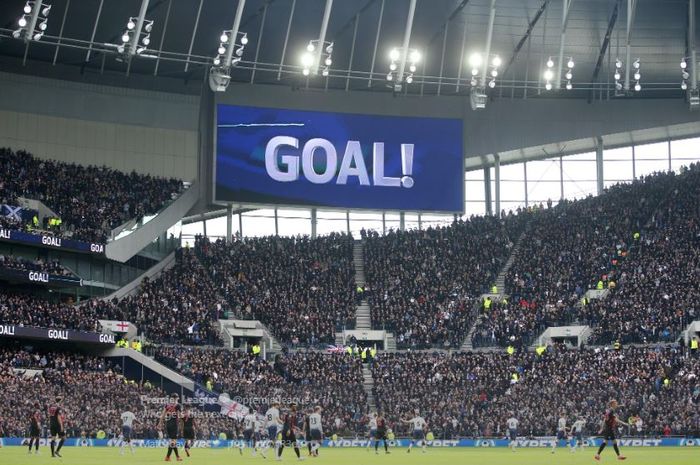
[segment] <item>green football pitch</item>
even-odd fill
[[[325,447],[318,458],[306,457],[306,463],[336,465],[408,465],[413,464],[438,465],[465,464],[488,465],[559,465],[595,464],[593,457],[595,452],[591,447],[575,454],[561,448],[552,455],[548,449],[522,449],[512,452],[508,449],[430,449],[424,454],[415,449],[408,455],[405,448],[393,449],[388,456],[382,452],[378,455],[360,448],[334,449]],[[163,463],[165,449],[137,449],[132,456],[128,451],[122,456],[116,448],[89,448],[67,447],[62,450],[63,459],[52,459],[48,448],[43,447],[39,456],[28,455],[25,447],[10,446],[0,449],[0,465],[50,464],[101,465],[134,465]],[[700,450],[692,448],[629,448],[622,448],[628,463],[635,465],[687,465],[700,463]],[[252,458],[248,449],[241,456],[237,449],[193,449],[192,457],[183,459],[183,464],[201,465],[252,464],[277,463],[269,455],[266,460],[261,457]],[[617,463],[614,451],[609,448],[603,452],[601,463]],[[294,463],[298,462],[292,450],[285,449],[281,462]]]

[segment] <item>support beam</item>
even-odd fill
[[[599,195],[603,193],[604,187],[604,169],[603,165],[604,147],[603,140],[601,136],[596,136],[596,168],[597,194]]]
[[[626,37],[626,56],[625,63],[626,69],[624,79],[624,90],[629,92],[630,88],[631,58],[631,36],[636,10],[637,0],[627,0],[627,14]]]
[[[688,0],[688,16],[689,20],[688,27],[688,44],[690,52],[691,80],[691,85],[690,87],[692,91],[697,91],[698,87],[698,81],[695,36],[696,31],[695,10],[695,0]]]
[[[69,8],[70,8],[70,0],[67,0],[66,5],[62,19],[61,25],[59,33],[53,60],[53,65],[56,65],[58,55],[62,39],[66,20]]]
[[[195,20],[190,42],[188,51],[187,58],[184,70],[186,72],[189,70],[190,58],[198,29],[199,23],[200,18],[203,5],[203,0],[200,0]],[[234,37],[232,45],[235,45],[235,37]]]
[[[261,20],[261,23],[257,40],[256,49],[254,59],[253,67],[251,75],[250,84],[254,83],[255,76],[257,69],[257,64],[265,26],[267,12],[269,3],[266,3],[263,8],[263,12]],[[231,46],[235,46],[234,42]]]
[[[278,70],[277,81],[281,80],[282,70],[286,54],[291,27],[294,16],[296,5],[296,0],[293,0],[287,26],[285,38],[283,47],[282,54]]]
[[[495,188],[495,204],[494,213],[497,218],[500,218],[501,208],[500,181],[501,183],[500,174],[500,157],[498,154],[494,154],[494,160]]]
[[[410,0],[409,9],[404,34],[402,46],[402,54],[397,77],[396,82],[400,84],[403,80],[406,64],[408,58],[410,41],[417,0]]]
[[[164,39],[166,35],[169,21],[172,4],[172,0],[169,0],[166,12],[163,29],[160,39],[159,44],[157,55],[156,62],[153,75],[157,77],[160,62],[160,58],[163,50]]]
[[[494,25],[496,9],[496,0],[491,0],[490,9],[489,20],[486,39],[486,43],[483,61],[481,81],[481,85],[485,87],[488,74],[488,70],[489,58],[491,51],[491,47]]]
[[[560,44],[558,60],[557,64],[557,68],[555,88],[557,89],[561,89],[561,83],[563,63],[564,50],[566,37],[566,32],[568,24],[569,17],[570,7],[574,0],[562,0],[563,9],[562,16],[562,23],[560,39]]]
[[[226,228],[226,238],[225,242],[227,243],[231,243],[232,241],[232,223],[233,209],[233,205],[228,203],[227,207]]]
[[[89,46],[86,54],[85,63],[89,62],[92,49],[95,38],[96,32],[101,14],[102,9],[104,0],[100,0],[96,17],[92,32]]]
[[[608,50],[611,38],[619,13],[619,1],[616,0],[608,24],[605,36],[601,46],[593,73],[590,82],[594,85],[596,84],[601,70],[604,58]],[[593,100],[595,90],[592,88],[588,99],[589,103]]]
[[[493,211],[492,205],[491,188],[491,184],[490,167],[484,167],[484,187],[485,197],[484,195],[485,200],[486,212],[485,210],[486,215],[491,215]]]
[[[346,76],[345,91],[349,91],[350,78],[352,70],[354,57],[357,34],[358,26],[359,25],[360,13],[358,12],[355,16],[354,24],[352,41],[347,74]]]
[[[503,75],[505,75],[509,68],[514,62],[525,43],[527,42],[539,20],[547,8],[551,0],[544,0],[542,4],[531,21],[529,22],[528,27],[524,35],[520,40],[514,49],[513,53],[510,59],[504,68]]]
[[[385,4],[385,0],[382,0],[379,14],[377,30],[374,45],[371,65],[368,82],[368,88],[370,88],[372,84],[373,76],[376,60],[378,44],[380,36],[384,10]]]
[[[311,238],[316,238],[317,236],[317,209],[312,207],[311,212]]]
[[[43,6],[42,4],[42,0],[35,0],[31,14],[30,19],[26,27],[26,33],[25,40],[28,42],[33,40],[34,33],[38,20],[39,14]]]
[[[230,67],[232,63],[233,55],[243,12],[247,0],[238,0],[238,3],[235,15],[233,24],[231,28],[231,34],[225,57],[222,65],[226,68]]]
[[[326,3],[320,31],[319,35],[317,51],[314,62],[313,74],[317,74],[319,69],[325,46],[325,40],[329,21],[333,3],[333,0],[326,0]]]
[[[405,214],[404,212],[400,212],[399,215],[399,220],[400,224],[399,227],[401,231],[405,231]]]
[[[145,17],[148,9],[149,1],[151,0],[142,0],[141,6],[134,30],[131,38],[129,50],[129,55],[134,56],[136,52],[140,39],[141,34],[143,29]]]

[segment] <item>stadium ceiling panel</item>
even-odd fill
[[[131,17],[138,17],[143,0],[45,0],[51,7],[43,37],[38,41],[12,37],[26,4],[25,0],[0,1],[0,66],[29,66],[33,63],[78,66],[82,72],[116,74],[138,74],[200,81],[211,67],[223,32],[231,27],[238,0],[148,0],[145,19],[154,21],[147,48],[139,58],[122,59],[116,49]],[[240,26],[248,40],[240,63],[232,70],[232,81],[357,90],[392,91],[386,80],[390,49],[401,46],[409,0],[366,0],[333,2],[326,39],[334,44],[329,76],[302,77],[300,58],[310,40],[318,38],[326,0],[247,0]],[[504,61],[493,92],[497,98],[547,95],[542,77],[549,59],[558,62],[560,56],[575,61],[571,92],[557,94],[590,99],[598,91],[614,89],[615,60],[626,58],[628,0],[497,0],[491,51]],[[426,95],[467,95],[471,77],[467,56],[484,49],[491,0],[418,0],[410,45],[423,54],[412,82],[401,91]],[[630,58],[640,60],[644,97],[682,97],[680,62],[687,53],[688,0],[633,0],[636,5],[630,37]],[[562,17],[568,4],[565,38],[562,34]]]

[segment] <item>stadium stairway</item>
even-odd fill
[[[494,294],[487,293],[482,295],[475,303],[472,310],[477,316],[467,335],[467,336],[461,347],[462,350],[467,351],[473,351],[474,349],[472,342],[472,338],[478,324],[483,316],[481,309],[481,301],[487,296],[501,300],[505,295],[505,284],[507,273],[517,257],[522,243],[526,234],[525,230],[519,237],[512,248],[508,259],[497,276],[495,284],[497,287],[498,293]]]
[[[154,216],[139,222],[131,228],[122,230],[116,238],[108,242],[105,247],[105,254],[109,259],[121,262],[126,262],[145,248],[161,235],[165,235],[168,229],[182,219],[192,208],[198,200],[199,188],[195,181],[177,198]]]
[[[363,242],[360,240],[355,240],[353,247],[353,261],[355,272],[355,280],[356,286],[360,286],[364,287],[365,283],[364,262],[364,255]],[[364,298],[356,308],[355,330],[367,330],[371,329],[371,321],[370,308],[368,303]]]
[[[362,369],[363,371],[363,387],[365,392],[367,396],[367,403],[370,412],[376,412],[377,410],[376,401],[374,397],[374,380],[372,375],[371,370],[368,365],[363,365]]]
[[[124,375],[132,379],[138,379],[145,376],[154,384],[158,386],[157,382],[159,379],[162,387],[162,382],[168,382],[193,392],[195,388],[195,382],[183,375],[169,368],[152,358],[138,351],[128,348],[118,348],[114,347],[106,350],[99,355],[104,357],[121,359],[119,363],[122,367]]]

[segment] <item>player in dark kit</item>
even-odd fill
[[[48,411],[49,419],[50,435],[51,439],[50,444],[52,456],[61,458],[60,451],[65,441],[65,434],[64,423],[65,417],[63,409],[60,406],[62,399],[61,397],[56,397],[55,404],[49,407]]]
[[[377,423],[377,431],[375,439],[375,454],[378,454],[378,446],[380,441],[383,441],[385,452],[386,454],[390,454],[388,449],[387,436],[387,423],[381,411],[380,413],[379,411],[376,419]]]
[[[616,429],[618,424],[629,426],[629,425],[618,418],[615,412],[618,406],[617,401],[613,399],[609,402],[609,407],[605,412],[603,421],[599,433],[602,437],[602,442],[597,453],[594,457],[596,461],[600,461],[600,455],[605,448],[608,441],[612,441],[613,446],[618,459],[619,460],[624,460],[627,458],[620,454],[619,448],[616,439]]]
[[[297,441],[296,435],[299,430],[297,426],[297,409],[296,404],[291,404],[289,413],[288,411],[283,420],[282,439],[278,452],[277,459],[281,460],[282,453],[285,445],[292,446],[298,459],[302,461],[305,458],[301,456]]]
[[[160,426],[165,426],[166,433],[167,437],[170,441],[165,461],[170,461],[171,454],[174,452],[178,461],[183,461],[181,460],[177,446],[180,412],[181,408],[179,404],[177,395],[173,395],[169,400],[169,402],[165,407],[161,415]]]
[[[29,436],[28,453],[31,454],[32,452],[32,446],[34,445],[36,454],[39,455],[39,444],[41,433],[41,415],[38,403],[35,407],[37,409],[29,416]]]
[[[310,427],[310,415],[313,411],[312,409],[308,409],[304,417],[304,437],[307,443],[308,453],[309,456],[313,455],[312,452],[312,445]]]
[[[195,424],[193,412],[188,407],[183,414],[182,421],[183,433],[183,437],[185,441],[184,447],[186,455],[190,458],[190,453],[189,451],[192,445],[195,438]]]

